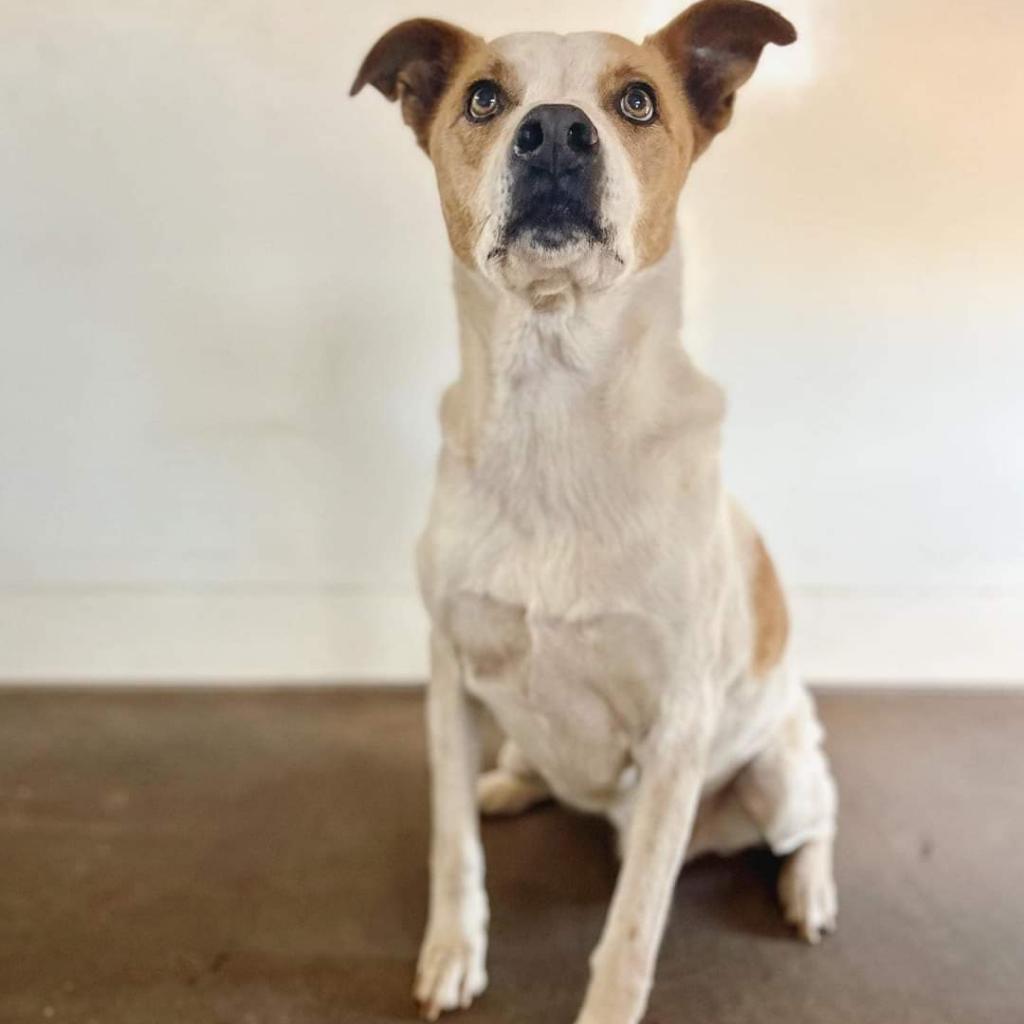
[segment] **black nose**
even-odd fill
[[[592,122],[580,108],[567,104],[547,104],[535,107],[526,115],[517,129],[513,145],[513,155],[538,171],[557,176],[564,172],[571,172],[593,161],[599,150],[598,132]]]

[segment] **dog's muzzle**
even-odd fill
[[[511,179],[510,207],[503,238],[505,246],[522,238],[552,250],[580,237],[603,243],[605,234],[600,222],[600,188],[603,176],[603,159],[597,130],[587,115],[577,106],[566,104],[547,104],[535,107],[525,116],[516,131],[508,160]]]

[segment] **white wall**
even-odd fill
[[[359,59],[381,31],[402,17],[431,12],[493,36],[516,28],[607,28],[636,36],[674,15],[676,4],[588,2],[506,4],[255,0],[5,0],[0,7],[0,679],[319,679],[417,676],[423,669],[423,621],[414,592],[410,554],[427,502],[436,443],[435,400],[455,366],[447,252],[429,166],[397,115],[375,92],[346,99]],[[1024,677],[1024,145],[1023,4],[1000,0],[787,0],[778,4],[803,32],[797,47],[767,53],[729,131],[694,171],[682,208],[689,346],[730,392],[727,477],[762,525],[793,589],[807,671],[816,679],[997,681]]]

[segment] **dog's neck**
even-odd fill
[[[530,450],[536,460],[549,453],[565,465],[558,447],[572,447],[572,462],[596,443],[605,459],[615,455],[606,445],[613,438],[615,450],[635,453],[635,444],[669,435],[686,422],[717,428],[723,412],[719,389],[694,367],[681,345],[681,260],[677,240],[664,259],[603,292],[581,292],[554,279],[530,296],[511,293],[456,261],[455,285],[460,335],[461,377],[447,392],[442,408],[442,428],[448,453],[477,465],[490,449],[510,467],[518,450]]]

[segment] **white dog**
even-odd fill
[[[462,372],[441,403],[443,445],[432,512],[418,551],[421,586],[433,625],[428,711],[433,811],[430,910],[414,991],[428,1018],[468,1003],[484,990],[488,913],[477,813],[514,814],[552,795],[576,808],[606,815],[619,830],[622,865],[607,921],[593,958],[580,1024],[636,1024],[644,1012],[676,875],[685,858],[765,842],[783,858],[779,895],[786,917],[811,942],[835,926],[836,898],[831,868],[837,800],[811,698],[786,661],[787,613],[773,566],[757,532],[721,487],[719,463],[723,395],[689,360],[680,345],[680,271],[674,211],[690,165],[730,119],[736,89],[752,74],[764,45],[794,42],[794,28],[776,12],[745,0],[702,0],[639,45],[605,33],[512,35],[490,42],[441,21],[415,20],[398,25],[376,43],[357,74],[353,94],[369,83],[395,101],[433,163],[453,251]],[[507,737],[497,768],[478,778],[477,709],[490,709]]]

